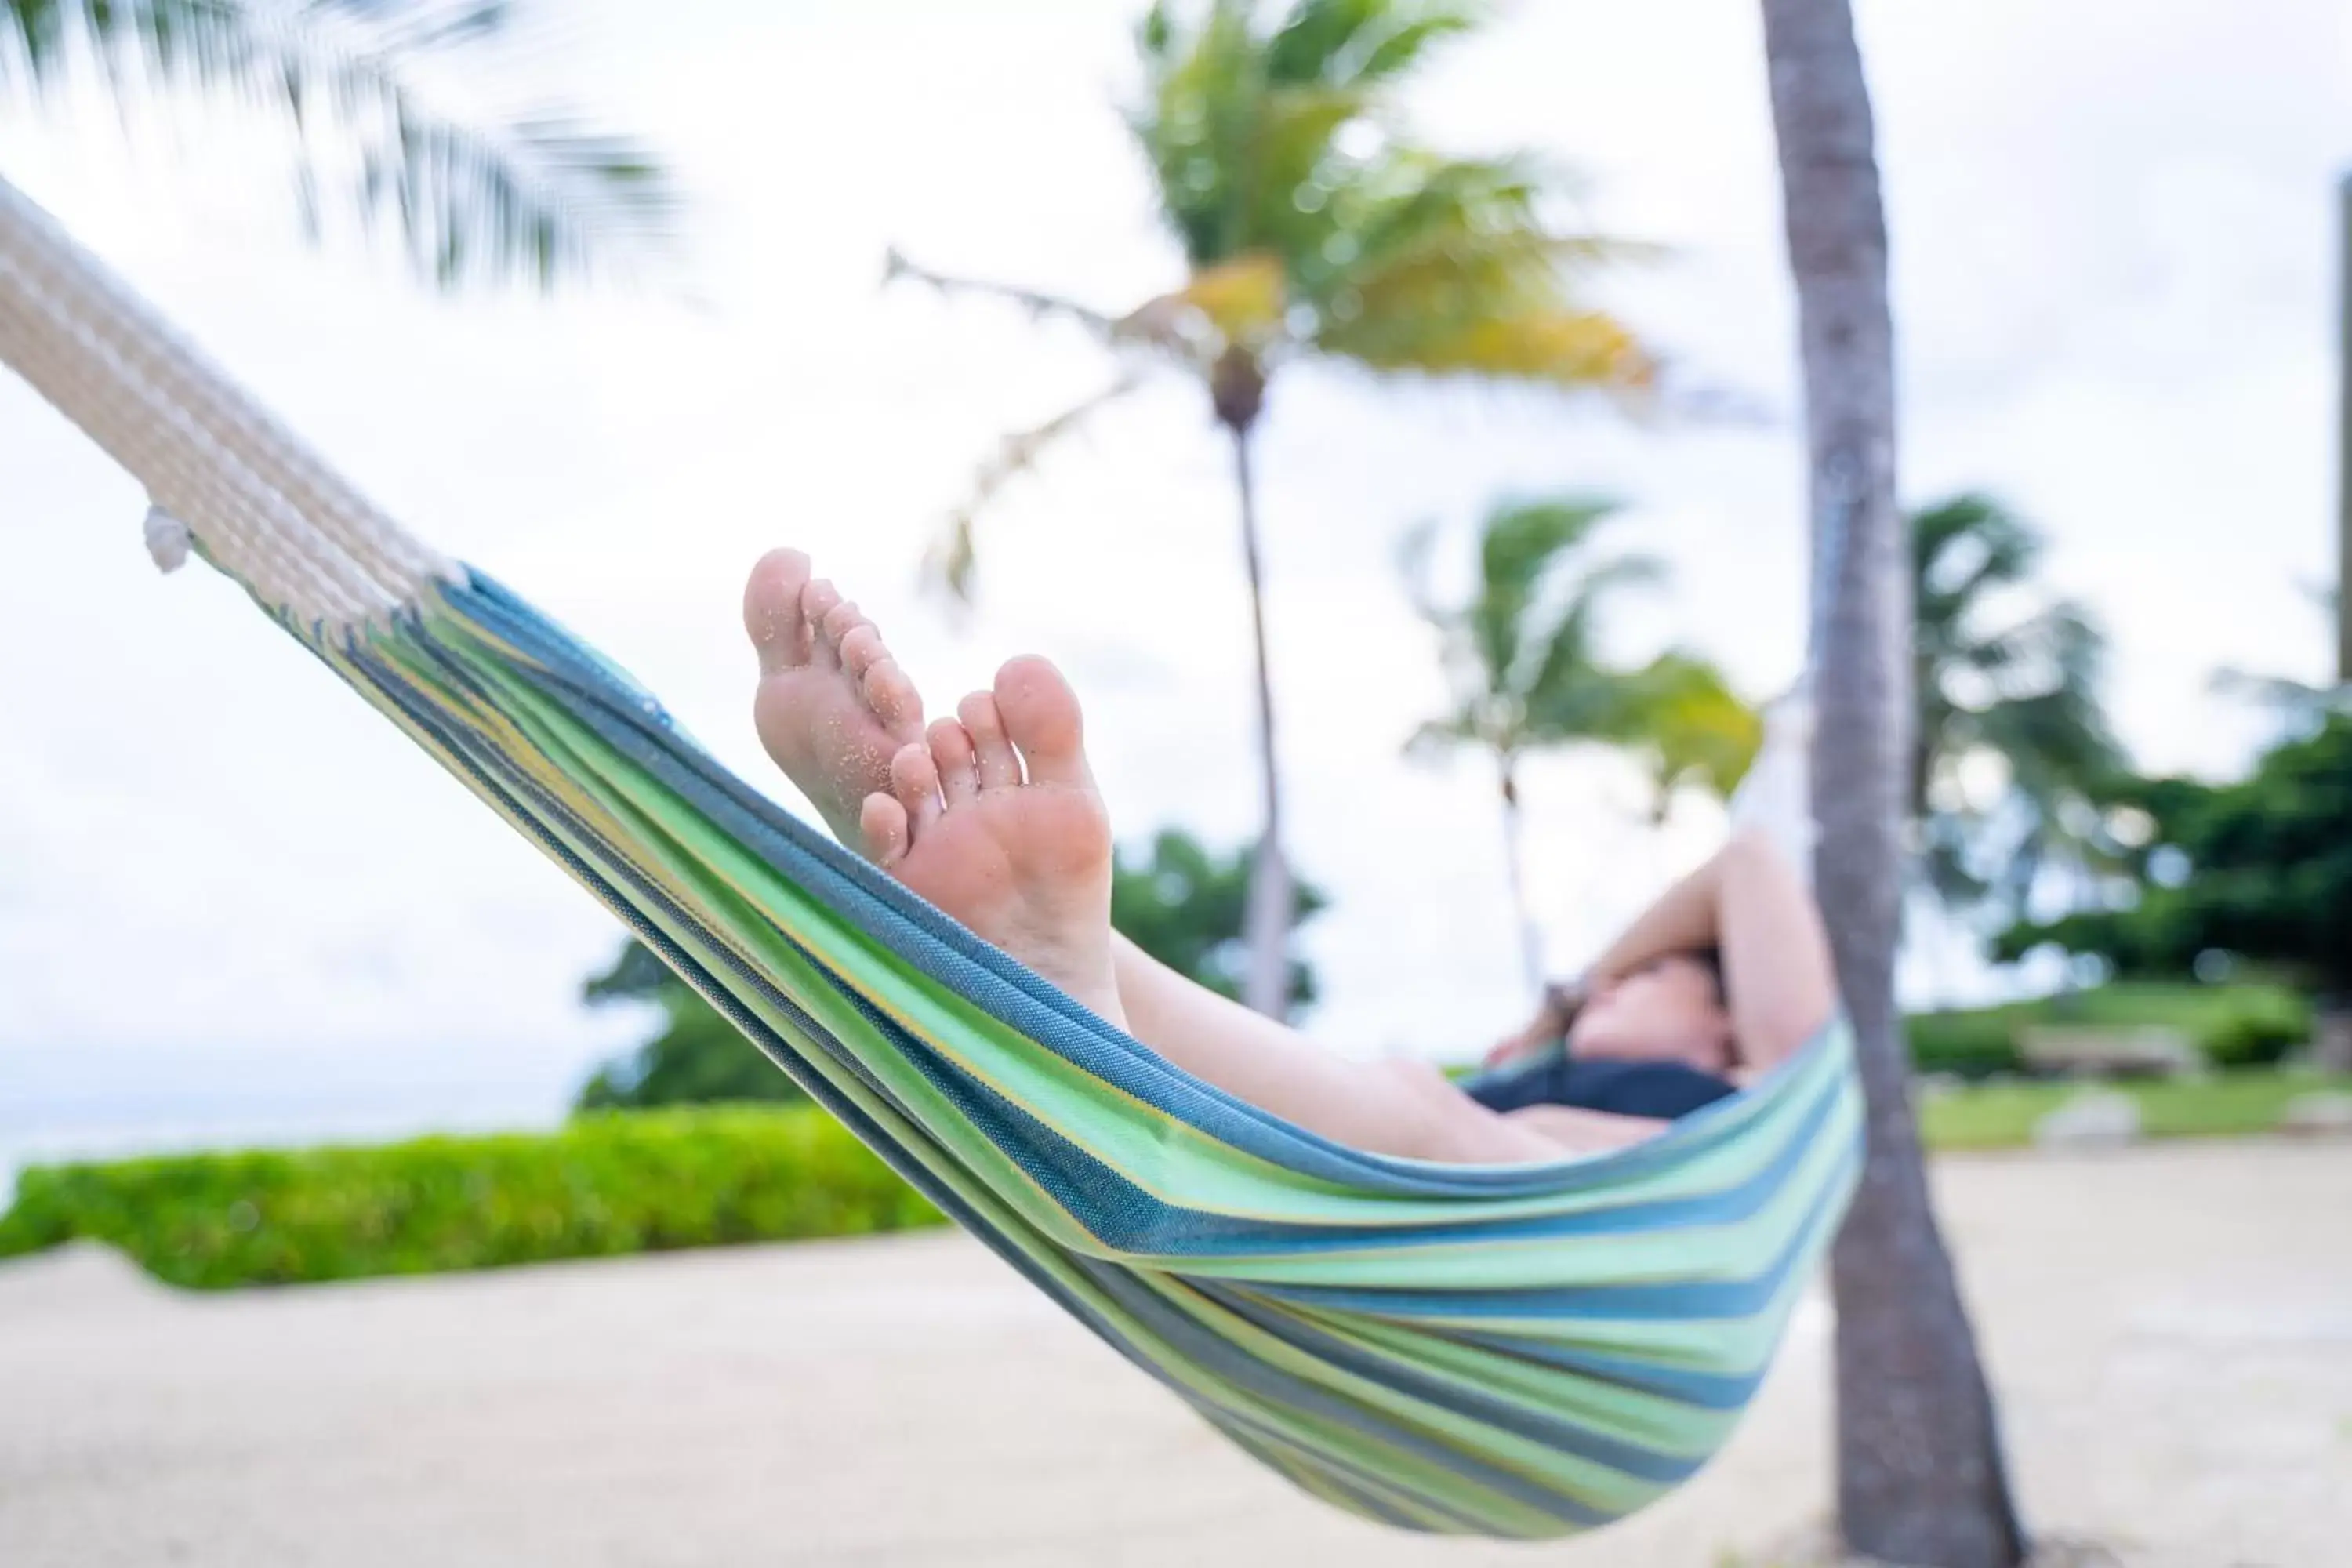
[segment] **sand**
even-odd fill
[[[1665,1504],[1595,1537],[1533,1547],[1422,1540],[1336,1515],[1250,1463],[960,1235],[941,1233],[203,1297],[163,1289],[105,1250],[81,1247],[0,1268],[0,1563],[14,1568],[165,1563],[393,1565],[1011,1564],[1712,1564],[1755,1562],[1825,1514],[1829,1500],[1828,1309],[1810,1303],[1764,1395],[1724,1458]],[[2023,1155],[1947,1160],[1936,1179],[2005,1411],[2021,1496],[2035,1526],[2107,1540],[2134,1564],[2295,1567],[2352,1561],[2352,1143],[2173,1145],[2094,1156]]]

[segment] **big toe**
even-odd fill
[[[810,656],[811,629],[803,609],[803,594],[813,570],[809,556],[794,549],[776,549],[762,556],[752,569],[744,593],[743,614],[746,629],[759,655],[763,673],[806,664]]]
[[[1006,733],[1025,760],[1029,782],[1084,784],[1089,782],[1083,747],[1083,719],[1076,695],[1056,668],[1043,657],[1024,656],[1007,662],[999,672],[992,689]]]

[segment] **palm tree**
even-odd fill
[[[1662,818],[1674,788],[1698,782],[1727,795],[1753,757],[1760,729],[1710,663],[1673,650],[1641,665],[1614,665],[1598,647],[1604,611],[1627,587],[1661,579],[1664,567],[1651,556],[1597,554],[1591,536],[1615,509],[1612,503],[1584,499],[1507,503],[1491,510],[1478,531],[1478,578],[1467,602],[1448,606],[1433,592],[1430,566],[1436,529],[1427,525],[1409,536],[1402,556],[1407,585],[1417,610],[1437,631],[1453,695],[1451,712],[1419,728],[1408,749],[1423,755],[1472,744],[1490,752],[1496,762],[1505,829],[1507,866],[1528,984],[1538,990],[1544,983],[1541,940],[1527,898],[1522,858],[1518,766],[1529,752],[1586,742],[1631,748],[1641,753],[1655,787],[1653,810]]]
[[[1848,0],[1762,0],[1766,60],[1783,187],[1785,230],[1798,300],[1815,560],[1813,804],[1820,830],[1815,878],[1854,1036],[1866,1102],[1865,1167],[1849,1218],[1833,1248],[1840,1524],[1848,1549],[1863,1556],[1935,1568],[2011,1568],[2023,1555],[2022,1533],[2008,1485],[1992,1403],[1926,1187],[1892,979],[1903,899],[1906,783],[1913,770],[1912,609],[1903,521],[1896,506],[1894,338],[1888,295],[1886,234],[1870,102]]]
[[[437,63],[485,62],[518,31],[513,0],[0,0],[0,107],[44,108],[51,89],[81,79],[125,104],[191,88],[215,102],[268,114],[281,121],[294,159],[293,197],[308,231],[320,230],[331,191],[342,208],[372,231],[389,221],[416,270],[440,287],[519,276],[547,288],[559,279],[666,239],[677,203],[667,175],[646,152],[565,113],[547,110],[502,120],[461,118],[439,109],[422,80]]]
[[[1381,374],[1474,376],[1632,392],[1650,383],[1652,363],[1622,326],[1574,299],[1571,277],[1620,248],[1555,226],[1546,211],[1561,181],[1530,157],[1449,158],[1415,141],[1396,112],[1399,91],[1437,46],[1470,32],[1487,11],[1477,0],[1295,0],[1268,20],[1257,0],[1204,0],[1181,16],[1164,0],[1148,11],[1137,36],[1143,90],[1127,118],[1157,187],[1161,218],[1183,251],[1184,283],[1120,315],[1033,291],[946,278],[892,256],[889,274],[988,294],[1081,324],[1120,356],[1124,368],[1105,390],[1042,426],[1009,437],[931,554],[931,569],[957,593],[970,592],[975,514],[991,495],[1060,436],[1139,384],[1147,367],[1172,365],[1204,386],[1211,414],[1230,439],[1254,633],[1263,826],[1249,907],[1247,1003],[1263,1013],[1281,1013],[1294,899],[1281,837],[1281,797],[1252,442],[1273,375],[1285,364],[1319,357]]]
[[[2084,868],[2112,858],[2102,830],[2099,796],[2128,763],[2105,714],[2100,689],[2106,651],[2105,634],[2077,603],[2055,599],[2024,614],[2001,614],[2000,604],[2031,584],[2043,543],[2032,527],[1990,496],[1963,493],[1916,512],[1909,520],[1915,605],[1914,679],[1919,711],[1909,784],[1911,817],[1921,825],[1922,872],[1930,889],[1951,909],[1990,904],[1997,919],[2016,919],[2044,868],[2063,860]],[[1964,775],[1973,767],[1996,760],[2007,783],[1990,801],[1975,799]]]

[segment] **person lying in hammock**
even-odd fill
[[[1556,995],[1526,1034],[1566,1034],[1565,1066],[1509,1078],[1474,1099],[1424,1062],[1351,1060],[1164,967],[1110,927],[1113,833],[1085,756],[1080,707],[1067,681],[1042,657],[1020,657],[926,730],[919,694],[870,622],[796,551],[775,551],[756,564],[745,594],[745,621],[761,666],[753,714],[763,746],[843,843],[1173,1064],[1243,1100],[1342,1144],[1386,1154],[1466,1164],[1538,1162],[1631,1143],[1790,1055],[1830,1019],[1835,1004],[1831,963],[1820,919],[1795,873],[1759,832],[1743,832],[1640,918],[1593,969],[1572,1010]]]

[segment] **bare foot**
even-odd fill
[[[958,718],[935,721],[925,740],[901,748],[890,763],[889,791],[872,794],[864,802],[862,824],[869,853],[880,866],[979,935],[1029,965],[1108,1022],[1126,1027],[1113,969],[1109,923],[1112,854],[1109,822],[1085,759],[1080,709],[1069,686],[1049,662],[1034,657],[1013,659],[999,671],[992,692],[974,692],[960,705]]]
[[[892,756],[922,734],[921,700],[872,625],[824,579],[812,579],[809,557],[796,550],[774,550],[752,569],[743,602],[746,628],[759,655],[761,673],[754,701],[755,726],[770,756],[814,804],[839,842],[856,848],[860,844],[859,812],[866,795],[890,787]]]

